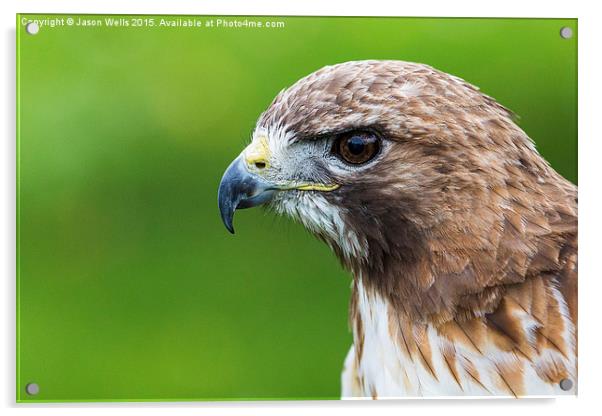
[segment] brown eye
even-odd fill
[[[368,132],[353,132],[351,133],[341,135],[335,142],[333,150],[335,154],[336,154],[346,162],[352,164],[360,164],[370,161],[378,152],[380,147],[379,138],[373,134]]]

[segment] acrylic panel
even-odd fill
[[[17,401],[22,402],[244,400],[290,400],[432,396],[491,396],[512,397],[576,394],[577,170],[577,19],[521,19],[346,17],[17,15]]]

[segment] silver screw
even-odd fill
[[[28,395],[37,395],[39,392],[39,385],[36,383],[29,383],[25,386],[25,390]]]
[[[34,22],[29,22],[26,26],[26,32],[31,35],[34,35],[38,33],[40,29],[38,23]]]
[[[569,391],[573,387],[573,383],[572,380],[568,379],[562,379],[559,384],[560,388],[565,391]]]
[[[573,32],[571,28],[569,27],[562,27],[560,31],[560,36],[564,39],[568,39],[572,37],[573,36]]]

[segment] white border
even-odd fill
[[[321,414],[364,415],[368,412],[382,414],[418,413],[422,415],[437,414],[475,414],[491,416],[519,412],[544,412],[548,415],[587,414],[600,411],[599,399],[602,373],[600,351],[602,343],[601,309],[602,279],[597,270],[599,240],[602,233],[600,222],[602,203],[600,173],[602,149],[601,109],[602,91],[602,66],[600,56],[602,36],[602,16],[595,7],[595,1],[555,0],[536,2],[509,0],[495,2],[460,0],[417,0],[413,1],[359,0],[161,0],[52,0],[1,0],[2,22],[1,62],[3,94],[0,113],[3,135],[0,164],[1,185],[0,224],[2,232],[0,259],[2,270],[0,351],[0,405],[8,411],[4,414],[97,415],[116,414],[139,415],[196,415],[203,413],[214,415],[246,414],[257,415],[305,414],[309,411]],[[409,400],[398,402],[293,402],[159,403],[40,405],[15,405],[14,297],[15,293],[15,61],[15,16],[16,12],[47,13],[199,14],[274,15],[356,15],[506,17],[577,17],[579,42],[579,169],[580,195],[580,281],[579,398],[509,400],[470,401],[447,399],[425,401]]]

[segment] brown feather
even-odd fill
[[[566,304],[571,325],[577,325],[577,188],[554,171],[535,149],[530,137],[516,125],[510,111],[465,81],[421,64],[393,61],[359,61],[327,67],[313,73],[278,95],[259,121],[258,127],[278,126],[290,133],[291,140],[318,140],[329,134],[361,128],[375,130],[390,146],[370,167],[344,174],[331,173],[331,180],[343,186],[321,196],[344,215],[345,227],[364,241],[366,257],[346,255],[342,242],[318,231],[313,230],[333,248],[344,265],[371,291],[389,303],[389,331],[405,355],[419,359],[435,377],[431,347],[423,329],[430,325],[452,343],[462,343],[484,354],[490,344],[529,362],[548,347],[566,356],[576,355],[576,333],[566,338],[567,323],[563,311]],[[497,363],[500,382],[509,393],[518,396],[524,392],[523,366],[517,358],[517,364]],[[364,336],[355,285],[350,314],[356,342],[356,353],[361,357]],[[553,382],[575,372],[553,362],[536,364],[539,376]],[[457,360],[447,351],[444,362],[459,383]],[[474,380],[480,379],[476,370],[464,367]]]

